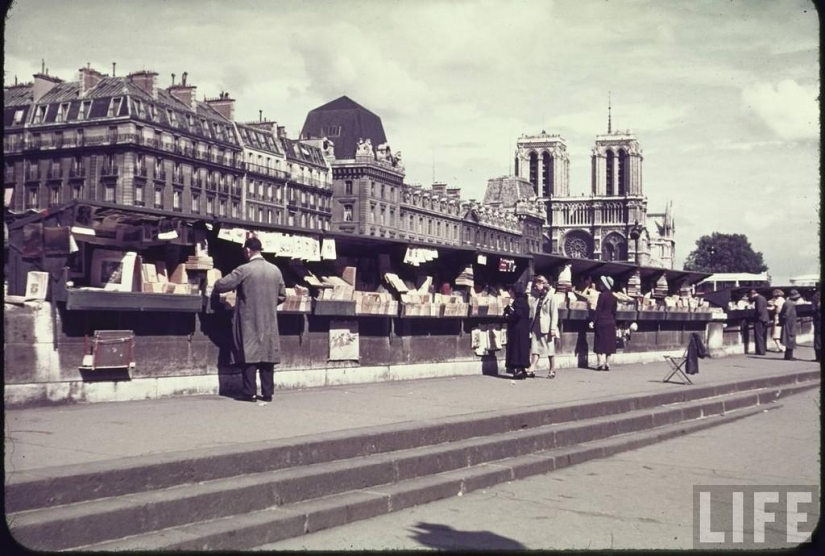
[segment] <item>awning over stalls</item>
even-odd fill
[[[710,274],[679,270],[667,269],[656,267],[637,266],[629,263],[603,261],[578,258],[570,258],[556,255],[544,254],[534,254],[536,273],[556,273],[565,265],[570,264],[574,278],[589,275],[595,276],[605,275],[620,279],[627,279],[634,271],[638,269],[643,282],[653,279],[658,279],[663,273],[669,284],[673,285],[681,283],[692,285],[710,276]]]

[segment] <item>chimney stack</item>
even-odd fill
[[[91,68],[89,63],[86,68],[80,68],[79,70],[80,96],[82,97],[104,77],[101,73]]]
[[[282,138],[287,138],[287,134],[285,126],[277,126],[277,137]]]
[[[38,102],[41,98],[58,84],[63,82],[62,80],[56,77],[47,75],[48,74],[40,72],[42,73],[34,74],[33,102]]]
[[[128,79],[134,84],[149,94],[155,99],[157,99],[157,73],[149,70],[141,70],[143,71],[134,72],[128,75]]]
[[[174,83],[174,73],[173,76],[173,85],[167,89],[169,93],[192,110],[196,110],[196,93],[197,91],[196,86],[187,86],[186,81],[187,83],[188,72],[184,71],[181,76],[181,82],[179,85]]]
[[[460,196],[461,188],[459,187],[450,187],[446,189],[446,193],[447,197],[451,199],[460,200]]]
[[[235,99],[231,99],[228,92],[221,92],[217,98],[210,99],[206,99],[206,103],[225,118],[231,121],[234,121],[234,107]]]

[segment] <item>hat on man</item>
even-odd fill
[[[601,280],[602,284],[609,290],[612,290],[614,282],[612,278],[608,276],[601,276],[600,280]]]
[[[801,296],[797,290],[796,289],[792,289],[789,293],[789,299],[794,300],[798,300]]]

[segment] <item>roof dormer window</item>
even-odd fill
[[[38,106],[35,115],[33,123],[38,124],[38,123],[42,123],[45,117],[46,111],[47,106]]]
[[[67,103],[61,103],[59,107],[58,111],[56,115],[56,122],[65,122],[67,119],[69,104]]]
[[[106,117],[115,117],[119,115],[122,98],[120,97],[113,97],[110,101],[109,109]]]
[[[91,101],[82,101],[80,107],[77,118],[79,120],[87,120],[91,105]]]

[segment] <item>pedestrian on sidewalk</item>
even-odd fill
[[[774,351],[781,353],[784,349],[781,342],[781,327],[779,321],[779,315],[785,300],[783,291],[779,289],[774,289],[772,293],[772,298],[769,303],[769,309],[772,313],[772,331],[771,335],[776,349]]]
[[[789,294],[788,298],[783,304],[779,316],[781,328],[781,340],[785,347],[784,360],[796,360],[793,353],[796,346],[796,338],[799,326],[797,321],[795,305],[801,297],[796,289],[792,289]]]
[[[507,341],[505,363],[507,370],[512,372],[515,378],[521,379],[526,377],[526,370],[530,365],[530,309],[525,292],[525,286],[521,283],[514,283],[510,289],[510,295],[514,301],[504,309],[507,325]]]
[[[256,370],[260,373],[261,391],[261,405],[271,402],[274,392],[274,365],[280,362],[280,345],[276,306],[285,300],[285,287],[281,271],[275,265],[263,259],[261,242],[256,236],[245,240],[244,253],[248,261],[215,283],[213,291],[220,293],[236,290],[237,296],[232,321],[232,338],[231,363],[242,367],[242,400],[256,402]]]
[[[599,283],[600,293],[597,302],[592,324],[594,329],[594,351],[597,356],[597,369],[609,371],[612,356],[616,351],[616,322],[617,300],[612,291],[614,282],[610,276],[601,276]]]
[[[819,289],[817,289],[813,297],[812,303],[813,307],[813,319],[814,337],[813,344],[815,355],[815,361],[820,363],[821,359],[821,293]]]
[[[754,289],[750,289],[750,297],[755,306],[754,339],[756,355],[766,355],[767,337],[767,333],[769,321],[769,315],[767,303],[767,299]]]
[[[554,379],[556,375],[554,367],[555,343],[560,336],[558,326],[558,303],[555,297],[555,290],[544,275],[535,275],[533,283],[532,294],[529,300],[531,324],[530,328],[531,356],[531,364],[526,375],[534,378],[539,359],[546,356],[548,360],[549,371],[546,378]]]

